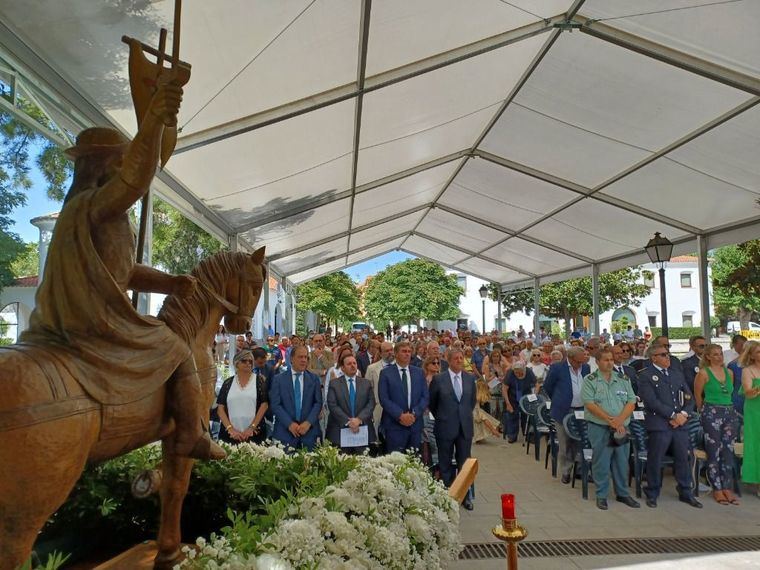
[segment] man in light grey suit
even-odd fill
[[[475,385],[477,378],[463,370],[464,356],[462,349],[454,348],[449,351],[449,369],[433,377],[430,386],[429,410],[435,418],[435,433],[442,481],[447,488],[451,485],[455,475],[452,465],[452,457],[456,458],[457,469],[461,469],[465,461],[470,457],[473,434],[473,413],[476,403]],[[462,504],[466,509],[472,510],[472,504],[468,496]]]
[[[374,395],[375,407],[373,415],[374,426],[379,426],[382,412],[379,399],[378,390],[380,373],[386,367],[392,364],[394,359],[393,344],[389,342],[382,342],[380,349],[380,359],[374,362],[368,366],[366,377],[370,382],[372,386]]]
[[[373,418],[375,403],[374,393],[369,380],[357,376],[358,365],[355,356],[344,356],[341,368],[345,375],[330,381],[327,397],[327,404],[329,412],[326,430],[326,438],[343,452],[349,454],[362,454],[367,446],[351,447],[341,447],[341,440],[340,435],[342,429],[347,428],[356,434],[362,425],[368,428],[368,443],[372,444],[376,440]]]

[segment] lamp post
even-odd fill
[[[653,264],[659,265],[660,294],[662,321],[662,336],[668,336],[667,307],[666,303],[665,272],[664,265],[670,260],[673,248],[673,244],[666,238],[657,231],[645,247],[645,251]]]
[[[486,327],[485,306],[485,302],[488,295],[488,288],[484,283],[479,290],[480,295],[482,299],[482,333],[485,334],[486,332]]]

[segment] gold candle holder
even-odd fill
[[[516,519],[502,519],[502,524],[492,529],[492,534],[501,541],[505,542],[506,546],[507,570],[517,570],[518,566],[518,557],[517,544],[528,536],[528,530],[518,524]]]

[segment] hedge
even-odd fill
[[[669,335],[669,339],[688,339],[692,336],[702,335],[702,331],[701,327],[668,327]],[[661,327],[651,327],[653,338],[661,335],[662,331]]]

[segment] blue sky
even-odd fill
[[[35,217],[60,210],[61,204],[48,199],[45,190],[46,184],[39,172],[35,171],[31,173],[34,184],[27,194],[27,205],[14,211],[14,225],[12,230],[20,235],[25,242],[37,241],[39,236],[38,230],[28,221]],[[369,275],[373,275],[393,264],[409,259],[414,257],[402,252],[391,252],[348,268],[345,270],[355,282],[360,283]]]

